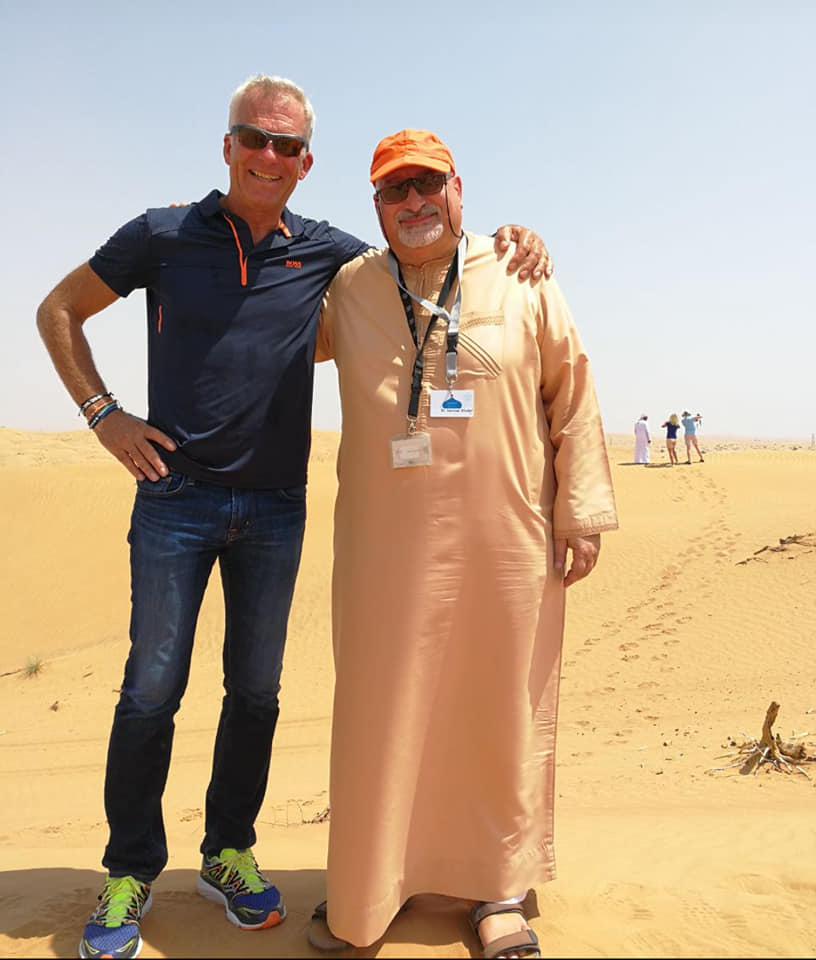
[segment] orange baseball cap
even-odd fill
[[[432,132],[423,130],[405,129],[382,139],[374,150],[370,172],[370,179],[372,183],[400,167],[414,165],[446,173],[455,171],[453,159],[448,147]]]

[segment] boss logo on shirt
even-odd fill
[[[302,261],[298,260],[285,260],[285,268],[291,268],[302,269]]]

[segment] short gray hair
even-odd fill
[[[303,89],[289,79],[263,74],[258,74],[248,79],[236,89],[231,98],[229,110],[229,128],[233,126],[239,105],[245,96],[256,93],[273,98],[290,99],[300,104],[303,108],[306,124],[305,137],[310,143],[314,131],[315,115],[313,108]]]

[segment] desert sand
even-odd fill
[[[653,441],[651,466],[634,466],[631,437],[608,438],[622,529],[604,536],[599,565],[590,578],[569,589],[559,728],[556,822],[557,880],[534,891],[528,900],[544,957],[816,957],[816,763],[801,765],[806,775],[773,770],[708,772],[748,737],[759,738],[769,703],[781,704],[774,731],[816,753],[816,451],[809,445],[701,436],[706,462],[670,468],[660,440]],[[87,432],[38,434],[2,429],[0,435],[2,642],[0,646],[0,956],[71,957],[103,879],[100,857],[107,836],[101,795],[107,737],[128,644],[127,530],[134,483]],[[280,927],[251,934],[229,925],[222,910],[195,894],[204,798],[220,696],[221,605],[218,578],[213,579],[202,611],[190,684],[177,720],[174,756],[164,802],[171,862],[154,885],[154,907],[143,923],[144,957],[319,957],[303,936],[313,907],[323,897],[332,672],[329,609],[335,434],[315,434],[310,472],[308,528],[283,673],[282,710],[255,852],[264,871],[282,888],[289,915]],[[479,957],[462,902],[423,896],[412,901],[377,945],[345,954],[362,957]]]

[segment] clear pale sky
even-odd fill
[[[450,145],[463,181],[466,228],[487,233],[506,221],[532,225],[543,237],[593,364],[607,431],[626,432],[646,412],[655,432],[669,413],[702,412],[706,433],[809,440],[816,427],[816,275],[816,4],[811,2],[591,0],[347,5],[321,0],[303,5],[173,0],[121,3],[0,0],[0,77],[5,101],[0,166],[5,187],[1,249],[0,426],[29,430],[80,429],[75,407],[55,375],[35,328],[35,308],[55,283],[90,255],[116,228],[148,207],[198,199],[214,187],[228,187],[221,147],[231,93],[245,78],[260,71],[290,77],[306,89],[317,113],[314,168],[289,201],[291,208],[380,244],[367,176],[372,148],[381,137],[404,127],[431,128]],[[98,365],[108,385],[131,412],[146,414],[144,296],[138,290],[85,324]],[[314,427],[340,428],[335,377],[325,368],[318,374]]]

